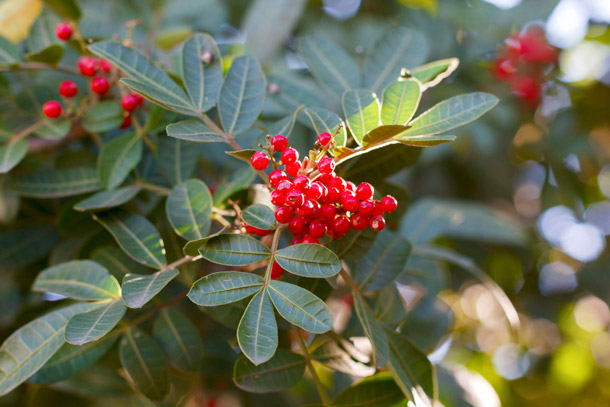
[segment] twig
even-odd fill
[[[325,389],[313,365],[312,361],[311,356],[308,351],[307,347],[302,338],[298,329],[296,326],[292,326],[293,333],[296,337],[297,342],[302,353],[305,358],[307,365],[318,392],[323,405],[326,406],[330,406],[331,402]]]
[[[275,231],[270,249],[271,251],[271,256],[268,262],[267,267],[264,278],[266,285],[270,279],[274,261],[275,257],[275,253],[277,249],[282,230],[283,230],[283,226],[279,225]]]
[[[56,65],[56,66],[49,64],[37,62],[23,62],[14,66],[4,67],[0,67],[0,72],[6,72],[24,70],[53,70],[75,75],[81,75],[75,68],[63,65]]]

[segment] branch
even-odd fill
[[[309,370],[318,392],[323,405],[326,406],[330,406],[331,402],[325,389],[313,365],[312,361],[311,356],[308,351],[307,347],[302,338],[299,331],[296,326],[292,326],[292,329],[295,336],[300,349],[304,356]]]

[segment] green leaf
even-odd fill
[[[496,96],[486,93],[477,92],[453,97],[442,102],[436,105],[416,118],[410,123],[411,128],[404,133],[401,139],[419,135],[432,135],[451,130],[471,122],[475,120],[491,109],[499,102]]]
[[[0,36],[0,66],[8,66],[18,64],[20,61],[20,57],[19,50],[16,45],[13,44],[2,36]]]
[[[86,343],[94,341],[102,337],[112,330],[123,317],[126,311],[126,307],[123,301],[119,298],[106,302],[97,308],[84,313],[77,314],[71,318],[66,327],[65,333],[66,341],[71,344],[76,345],[82,345]]]
[[[311,354],[312,360],[323,364],[333,370],[339,371],[352,376],[365,377],[369,376],[375,373],[375,368],[368,366],[360,361],[354,360],[346,350],[333,340],[327,340],[326,342],[314,350]]]
[[[162,351],[155,341],[147,334],[143,331],[137,328],[129,328],[121,340],[119,346],[119,356],[122,364],[136,389],[150,399],[156,401],[161,401],[167,396],[170,390],[170,380],[168,370]]]
[[[20,208],[20,199],[18,195],[10,189],[8,184],[10,179],[7,174],[0,174],[0,223],[5,224],[9,224],[13,222],[18,215]]]
[[[292,114],[285,117],[267,126],[267,133],[271,135],[279,134],[284,136],[289,137],[293,130],[299,114],[304,108],[304,105],[299,105]]]
[[[223,127],[229,136],[235,136],[247,130],[256,120],[262,109],[265,97],[266,89],[266,79],[257,61],[252,57],[248,55],[242,55],[233,60],[221,89],[218,104],[218,110]]]
[[[380,123],[380,106],[379,101],[373,93],[365,89],[354,89],[346,92],[343,96],[342,102],[343,108],[346,118],[347,124],[354,138],[359,145],[362,145],[363,137],[370,131],[378,127]]]
[[[155,320],[154,325],[154,336],[167,356],[170,362],[179,369],[185,371],[196,371],[200,364],[203,354],[203,344],[197,329],[190,319],[178,312],[172,309],[164,309]]]
[[[331,311],[324,302],[309,291],[296,285],[273,280],[269,282],[268,293],[275,307],[282,317],[293,324],[309,332],[319,334],[327,332],[332,328],[333,318]]]
[[[278,341],[278,331],[272,304],[266,288],[258,292],[252,299],[248,305],[240,321],[237,331],[237,339],[240,347],[246,357],[256,365],[259,365],[271,359],[277,349]]]
[[[337,396],[333,401],[332,406],[341,407],[396,407],[404,405],[403,403],[404,397],[400,389],[394,381],[392,375],[385,373],[381,373],[374,376],[364,379],[341,392]]]
[[[364,333],[371,343],[373,350],[373,364],[378,368],[385,366],[388,360],[389,347],[387,338],[382,327],[375,318],[375,316],[370,308],[359,292],[354,295],[354,308],[358,318],[363,328]]]
[[[153,225],[144,217],[120,210],[98,213],[94,218],[111,233],[121,248],[131,257],[135,260],[143,264],[153,268],[163,268],[166,264],[164,245],[159,234]]]
[[[421,33],[412,29],[404,27],[395,27],[386,29],[370,49],[365,60],[363,73],[364,77],[364,86],[376,93],[381,91],[399,78],[402,68],[411,68],[419,65],[427,59],[428,51],[428,47],[426,39]]]
[[[290,388],[298,383],[305,373],[306,365],[306,361],[303,356],[283,349],[278,349],[274,357],[265,363],[258,365],[254,365],[245,357],[240,357],[235,364],[233,379],[236,385],[243,390],[255,393],[264,393],[278,391]]]
[[[334,276],[341,270],[341,264],[339,258],[330,250],[322,245],[314,244],[298,244],[286,247],[276,252],[274,258],[284,269],[294,274],[305,277],[318,278],[325,278]]]
[[[24,139],[12,139],[7,143],[0,146],[0,175],[8,172],[18,164],[24,158],[28,151],[28,142]]]
[[[129,174],[138,164],[142,156],[142,140],[137,134],[133,133],[116,138],[104,146],[101,151],[99,156],[97,165],[100,182],[106,189],[112,189],[120,185],[126,179]]]
[[[407,146],[392,142],[392,143],[379,146],[379,148],[371,149],[365,154],[353,157],[346,162],[341,162],[340,170],[341,176],[354,182],[368,180],[383,180],[387,177],[415,163],[421,154],[421,149]]]
[[[456,70],[459,65],[459,58],[450,58],[447,59],[436,61],[423,65],[413,69],[408,74],[413,77],[423,84],[423,88],[425,89],[436,86],[444,79],[448,77]]]
[[[418,108],[421,98],[421,90],[420,85],[417,81],[411,80],[407,80],[394,83],[385,88],[383,92],[381,114],[381,122],[386,125],[393,124],[400,124],[404,125],[410,121]]]
[[[340,239],[337,240],[335,252],[339,258],[344,259],[355,260],[367,253],[377,236],[378,233],[369,228],[366,229],[359,231],[352,229],[344,236]]]
[[[386,230],[378,234],[373,245],[364,257],[358,261],[355,274],[355,278],[361,290],[379,290],[392,283],[404,269],[411,251],[411,244],[404,238]]]
[[[55,14],[47,12],[43,12],[40,17],[36,20],[31,29],[28,37],[25,42],[28,50],[28,54],[26,54],[26,58],[31,61],[47,63],[53,65],[57,64],[61,59],[64,52],[64,48],[60,41],[55,35],[55,27],[61,21]]]
[[[402,133],[409,128],[408,126],[398,125],[382,125],[370,131],[365,135],[362,141],[363,147],[368,148],[376,144],[381,143],[390,139],[397,135]]]
[[[117,42],[105,41],[92,44],[88,49],[93,53],[111,62],[121,70],[127,74],[132,80],[126,79],[122,80],[127,86],[144,94],[144,96],[158,103],[163,106],[182,113],[192,113],[193,108],[187,95],[165,72],[156,66],[142,54],[138,51],[124,46]]]
[[[55,120],[43,119],[43,125],[34,132],[38,136],[45,139],[54,140],[58,140],[64,138],[70,132],[72,125],[72,120],[68,119],[57,119]]]
[[[257,152],[257,150],[253,149],[243,149],[245,150],[231,151],[225,151],[225,154],[247,163],[250,163],[251,158],[253,154]]]
[[[248,297],[262,289],[264,281],[263,278],[255,274],[235,271],[227,271],[210,274],[196,281],[191,288],[188,294],[189,299],[196,304],[202,306],[215,306],[232,303]]]
[[[92,365],[104,355],[114,344],[119,335],[114,331],[96,341],[87,343],[81,346],[72,345],[66,342],[41,369],[33,376],[28,381],[41,384],[60,382],[67,379],[77,374]]]
[[[98,190],[101,188],[95,168],[80,168],[60,169],[43,171],[25,174],[15,179],[12,185],[12,189],[22,196],[37,198],[59,198],[82,194]]]
[[[214,263],[232,266],[243,266],[266,260],[270,255],[270,249],[257,240],[249,236],[234,234],[223,234],[208,240],[198,251],[206,259]]]
[[[96,104],[87,110],[82,123],[86,130],[94,133],[101,132],[105,132],[116,129],[120,126],[124,119],[123,110],[120,103],[115,101],[107,100]]]
[[[235,171],[229,178],[223,178],[219,184],[214,194],[214,206],[220,207],[227,203],[225,201],[238,191],[248,188],[257,176],[256,172],[249,166],[247,166]]]
[[[361,83],[360,72],[358,65],[342,48],[329,38],[318,36],[307,36],[299,39],[297,43],[297,51],[300,56],[310,68],[317,81],[337,94],[341,95],[348,90],[359,87]]]
[[[434,146],[450,142],[455,141],[456,136],[448,135],[421,135],[423,136],[403,137],[398,139],[400,143],[407,146],[420,147],[425,147]]]
[[[43,270],[37,277],[32,287],[32,291],[45,292],[49,292],[65,296],[79,300],[101,300],[112,299],[120,297],[120,286],[116,280],[104,267],[90,260],[72,260]]]
[[[104,266],[116,278],[122,278],[126,274],[133,272],[141,272],[145,273],[149,271],[149,268],[135,261],[121,249],[115,246],[104,246],[99,248],[98,248],[91,254],[90,258],[94,261]]]
[[[259,229],[266,230],[270,230],[275,229],[277,225],[276,222],[274,212],[271,208],[266,205],[260,204],[255,204],[245,209],[242,213],[243,220],[249,225]]]
[[[185,27],[178,27],[174,28],[170,28],[164,30],[156,36],[155,43],[160,49],[164,51],[168,51],[187,40],[193,33],[192,29]]]
[[[35,262],[47,254],[56,244],[59,237],[57,228],[50,226],[39,226],[37,227],[19,228],[1,232],[0,235],[0,260],[3,270],[16,270]]]
[[[75,314],[89,310],[98,305],[90,303],[79,303],[53,311],[28,323],[10,335],[4,342],[0,348],[0,369],[2,373],[0,377],[0,395],[4,395],[29,378],[45,364],[65,342],[64,331],[69,319]]]
[[[212,209],[212,195],[207,187],[202,181],[191,179],[176,186],[172,190],[166,202],[166,210],[167,216],[175,232],[179,235],[188,240],[192,240],[201,239],[209,233],[211,223]]]
[[[82,211],[99,211],[119,206],[130,201],[140,192],[141,188],[140,186],[130,186],[112,190],[99,192],[77,203],[74,207],[75,210]]]
[[[319,96],[320,91],[313,86],[309,86],[292,76],[271,74],[267,76],[269,83],[269,98],[288,111],[294,111],[303,105],[307,107],[317,106],[322,107],[326,106],[324,99]],[[273,87],[275,89],[272,93]]]
[[[64,54],[64,46],[60,44],[52,44],[45,48],[40,50],[41,51],[26,54],[25,57],[28,61],[45,63],[55,65],[61,60]]]
[[[134,274],[130,273],[125,275],[122,282],[122,295],[124,303],[130,308],[141,308],[155,296],[174,278],[180,273],[174,269],[164,269],[153,274],[147,275]]]
[[[435,369],[425,354],[422,352],[404,336],[396,332],[386,328],[386,333],[390,347],[390,351],[388,363],[388,370],[393,374],[395,382],[400,388],[405,396],[417,406],[428,407],[432,407],[437,396],[437,387]]]
[[[442,236],[482,241],[480,242],[516,245],[524,245],[527,240],[524,233],[513,220],[509,219],[481,204],[466,201],[432,198],[425,198],[417,201],[412,204],[402,222],[399,230],[402,235],[415,245],[430,243],[437,238]]]
[[[213,38],[206,34],[197,33],[185,42],[181,50],[182,70],[182,77],[188,94],[192,104],[198,112],[205,112],[215,106],[217,101],[221,86],[223,81],[222,58],[221,54]],[[211,54],[211,61],[208,63],[202,60],[202,55],[207,52]]]
[[[216,132],[211,129],[201,121],[195,120],[188,120],[168,125],[166,129],[168,137],[194,142],[202,143],[223,142],[227,142],[224,138]]]
[[[310,120],[315,131],[318,134],[326,132],[332,135],[335,135],[340,126],[342,128],[335,137],[334,140],[337,147],[341,147],[345,146],[347,139],[345,125],[342,119],[331,111],[322,108],[310,107],[306,107],[304,112]]]
[[[183,249],[183,253],[188,256],[195,257],[199,255],[199,249],[209,240],[220,235],[225,231],[226,227],[221,230],[213,234],[208,236],[201,239],[193,240],[186,243]]]
[[[70,20],[77,21],[81,18],[81,11],[78,5],[75,0],[44,0],[45,4],[49,6],[61,16],[65,18]]]
[[[189,179],[195,168],[198,154],[198,149],[194,148],[192,144],[177,139],[166,137],[161,137],[158,142],[158,163],[160,168],[163,173],[173,185],[179,184]]]

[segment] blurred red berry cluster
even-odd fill
[[[543,27],[533,26],[522,32],[511,35],[505,42],[493,64],[493,73],[496,79],[504,82],[508,82],[514,94],[523,99],[530,107],[535,108],[540,102],[543,84],[549,70],[558,63],[558,50],[547,42],[546,36]]]

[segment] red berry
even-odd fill
[[[307,192],[307,190],[309,190],[311,186],[311,182],[309,178],[303,175],[299,175],[294,178],[293,182],[294,188],[302,192]]]
[[[286,194],[293,189],[293,184],[290,180],[286,179],[280,181],[275,190],[284,195]]]
[[[324,202],[329,203],[335,203],[339,201],[341,197],[341,194],[338,189],[333,187],[329,187],[327,190],[327,193],[324,199]]]
[[[320,145],[325,146],[332,140],[332,135],[326,132],[319,134],[317,141]]]
[[[351,224],[354,229],[360,231],[366,229],[366,228],[368,224],[368,218],[360,213],[357,213],[351,216]]]
[[[355,197],[351,196],[346,196],[341,202],[343,207],[346,211],[354,213],[358,211],[359,207],[359,202]]]
[[[57,38],[61,40],[66,41],[70,40],[71,37],[73,33],[72,27],[67,23],[61,23],[56,26],[55,31]]]
[[[278,208],[277,208],[275,212],[275,216],[276,220],[280,223],[288,223],[293,217],[294,213],[293,209],[287,206],[282,206]]]
[[[292,190],[286,193],[285,197],[286,205],[287,205],[293,208],[298,208],[302,206],[305,200],[305,196],[302,192],[295,189]]]
[[[333,172],[335,167],[335,163],[334,163],[333,159],[332,159],[328,157],[324,157],[318,162],[317,169],[323,174],[329,174]]]
[[[292,245],[303,243],[302,241],[302,237],[300,236],[294,236],[294,237],[291,242],[291,246]]]
[[[389,195],[387,195],[381,199],[381,203],[383,211],[384,212],[390,213],[397,209],[397,201],[393,196]]]
[[[269,234],[271,232],[268,230],[264,230],[256,228],[250,225],[244,224],[246,227],[246,232],[250,234],[254,234],[260,236],[265,236]]]
[[[291,176],[296,177],[301,170],[302,166],[301,162],[297,161],[293,163],[286,165],[285,169],[287,173]]]
[[[302,206],[296,209],[296,213],[306,219],[309,220],[313,219],[316,215],[319,208],[319,204],[316,202],[306,199]]]
[[[327,204],[325,204],[320,207],[320,209],[318,213],[319,218],[326,222],[327,221],[333,220],[336,214],[336,209],[333,205]]]
[[[292,234],[296,236],[304,235],[307,232],[308,228],[307,222],[302,218],[300,217],[295,217],[290,220],[288,227]]]
[[[295,163],[298,159],[299,155],[298,151],[293,148],[288,148],[282,152],[281,156],[281,160],[283,164],[287,165]]]
[[[373,202],[369,201],[361,201],[359,205],[359,212],[363,215],[368,217],[374,214],[375,211]]]
[[[275,188],[279,183],[282,180],[287,178],[287,176],[285,172],[280,170],[273,170],[269,175],[269,181],[271,186]]]
[[[280,192],[276,190],[273,190],[271,194],[271,203],[276,206],[280,206],[284,205],[285,201],[285,195]]]
[[[110,73],[112,70],[112,64],[106,60],[100,60],[99,63],[99,68],[102,72],[106,73]]]
[[[62,114],[63,110],[61,104],[56,101],[52,100],[45,103],[42,108],[43,113],[46,117],[51,118],[56,118],[60,116]]]
[[[92,77],[96,75],[97,71],[97,63],[95,59],[83,56],[78,59],[77,64],[79,71],[82,75]]]
[[[260,171],[264,170],[268,167],[269,163],[269,158],[265,153],[261,152],[255,152],[252,156],[250,161],[253,168]]]
[[[108,80],[104,77],[96,77],[91,80],[90,85],[91,90],[95,93],[101,95],[105,94],[109,89],[109,85]]]
[[[358,186],[356,190],[356,197],[360,200],[368,200],[372,198],[374,193],[374,189],[372,185],[368,183],[364,182],[359,185]]]
[[[318,220],[311,222],[309,226],[309,232],[312,238],[320,238],[326,235],[327,229],[326,225],[322,222]]]
[[[311,187],[305,193],[307,197],[307,198],[316,200],[326,195],[326,187],[318,181],[314,181],[311,185]]]
[[[376,231],[380,231],[385,228],[386,223],[384,218],[380,215],[375,215],[377,216],[374,216],[370,219],[369,224],[372,230]]]
[[[123,109],[130,112],[136,109],[139,104],[139,98],[134,94],[130,94],[123,96],[121,101],[121,105]]]
[[[315,244],[319,244],[319,240],[309,235],[302,237],[302,243]]]
[[[284,272],[284,269],[275,261],[273,262],[271,273],[271,279],[275,280],[276,279],[280,277]]]
[[[337,188],[340,192],[343,192],[346,188],[347,184],[345,180],[339,176],[335,176],[329,181],[328,186],[331,187]]]
[[[346,184],[346,190],[350,191],[355,193],[356,189],[356,185],[353,182],[349,181]]]
[[[335,174],[331,172],[332,173],[326,174],[322,174],[317,178],[317,182],[318,181],[324,185],[328,186],[328,185],[335,175]]]
[[[348,232],[351,227],[350,219],[347,216],[343,215],[339,216],[334,219],[334,228],[337,233],[344,233]]]
[[[121,129],[126,129],[130,127],[131,125],[131,117],[126,115],[123,121],[119,127]]]
[[[513,74],[517,72],[517,68],[514,65],[513,61],[509,59],[503,58],[499,58],[494,61],[493,69],[495,77],[499,80],[505,80],[512,76]]]
[[[382,201],[375,201],[373,202],[374,206],[374,215],[383,215],[384,212],[382,203],[380,202]]]
[[[78,88],[75,82],[69,80],[65,80],[60,83],[59,88],[59,94],[64,97],[68,98],[72,98],[73,97],[77,94],[78,90]]]
[[[288,147],[288,143],[287,138],[282,135],[275,135],[271,140],[271,147],[272,145],[274,151],[278,152],[282,152]]]
[[[531,107],[535,107],[538,103],[540,99],[541,93],[541,85],[536,79],[528,77],[517,77],[512,81],[511,85],[513,89],[513,93],[522,98],[526,100]]]

